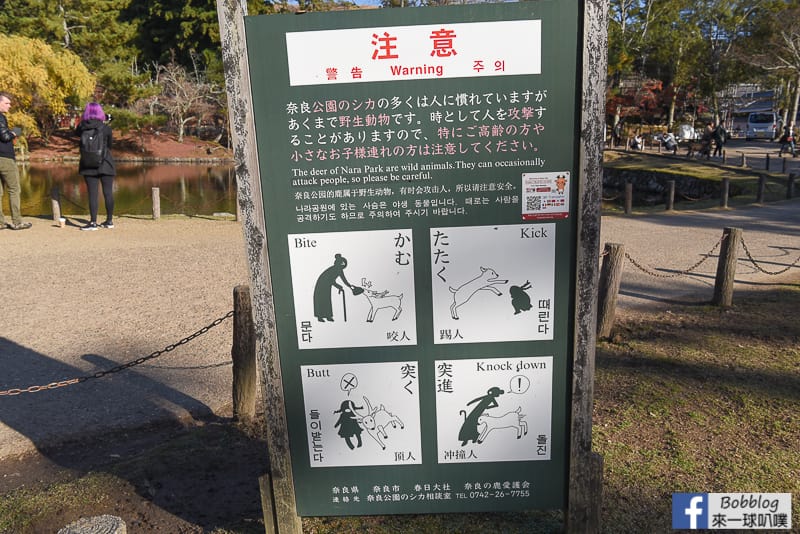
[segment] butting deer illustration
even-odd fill
[[[398,424],[402,430],[404,425],[400,418],[392,414],[386,410],[383,404],[376,408],[373,407],[367,397],[362,396],[367,406],[368,412],[365,416],[357,416],[358,424],[385,450],[386,446],[381,438],[388,439],[388,435],[386,429],[390,424],[392,428],[397,428]]]

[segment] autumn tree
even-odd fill
[[[137,50],[131,45],[138,30],[136,26],[120,18],[120,10],[125,8],[131,0],[6,0],[0,14],[0,32],[39,39],[55,47],[74,52],[94,75],[104,93],[103,100],[123,106],[136,97],[136,90],[142,79],[142,73],[136,71]]]
[[[91,96],[95,87],[95,78],[90,74],[77,55],[69,51],[53,47],[40,40],[17,36],[0,35],[0,79],[3,85],[3,90],[13,94],[16,98],[16,105],[9,120],[16,125],[22,127],[26,134],[41,135],[46,141],[56,126],[56,118],[66,113],[69,106],[81,107]]]

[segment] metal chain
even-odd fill
[[[625,252],[625,257],[637,268],[649,275],[660,278],[674,278],[689,274],[695,270],[713,254],[727,236],[722,236],[717,242],[710,251],[705,254],[700,260],[685,270],[675,273],[668,274],[658,273],[644,266],[631,257],[628,252]]]
[[[155,351],[148,355],[119,365],[107,370],[97,372],[93,374],[55,382],[45,385],[35,385],[24,388],[14,388],[0,391],[0,397],[5,396],[12,396],[24,393],[33,393],[45,390],[50,390],[84,382],[91,379],[95,379],[133,367],[172,351],[176,348],[187,343],[200,336],[206,333],[234,315],[234,311],[232,310],[223,316],[214,320],[213,322],[188,336],[175,343],[168,345],[162,349]]]
[[[741,236],[740,240],[743,248],[748,258],[753,265],[755,269],[765,274],[770,275],[777,275],[782,274],[786,272],[793,267],[800,263],[800,256],[792,263],[785,268],[774,272],[768,271],[759,266],[756,261],[751,254],[744,240],[744,236]]]

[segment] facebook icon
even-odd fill
[[[672,529],[708,529],[708,494],[704,493],[673,493],[672,498]]]

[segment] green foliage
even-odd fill
[[[27,134],[40,134],[46,137],[54,130],[56,117],[67,113],[69,105],[80,106],[89,98],[95,88],[95,79],[74,53],[66,50],[55,49],[42,41],[18,36],[8,36],[0,34],[0,78],[4,85],[3,89],[16,96],[15,110],[10,118],[13,123],[23,127]]]
[[[162,126],[167,122],[167,116],[160,114],[140,114],[130,110],[124,109],[115,109],[113,112],[113,128],[123,133],[134,131],[138,132]]]

